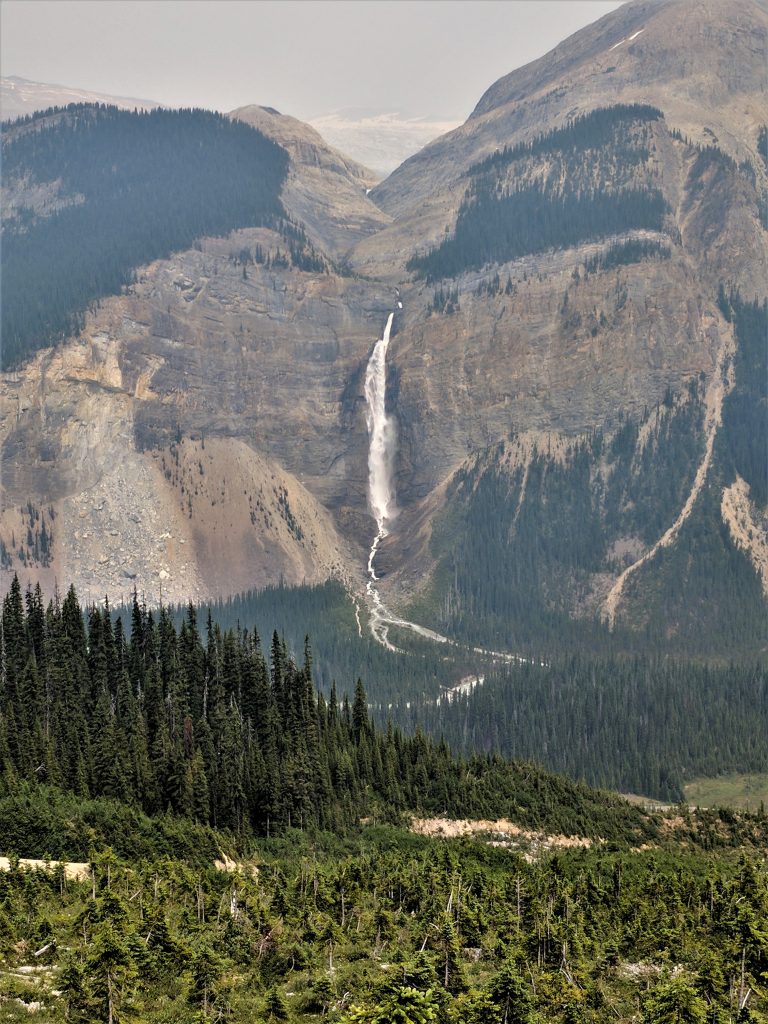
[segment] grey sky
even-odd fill
[[[341,107],[385,108],[409,116],[466,117],[484,90],[497,78],[545,53],[568,35],[619,6],[620,0],[424,0],[217,0],[1,0],[2,42],[0,65],[1,73],[111,94],[153,99],[169,105],[203,106],[226,111],[247,103],[267,104],[305,120]]]

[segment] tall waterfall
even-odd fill
[[[393,468],[396,438],[395,422],[386,412],[386,359],[394,313],[390,313],[382,337],[377,341],[367,366],[365,380],[366,420],[369,437],[368,474],[368,489],[370,509],[377,523],[377,534],[370,552],[368,566],[369,575],[375,581],[374,559],[380,542],[387,534],[387,523],[393,516],[396,510],[393,483]]]
[[[453,641],[436,631],[394,615],[383,602],[376,585],[375,558],[382,540],[388,535],[388,524],[397,514],[393,477],[394,459],[396,451],[396,426],[394,418],[386,414],[386,358],[394,316],[393,311],[388,317],[382,337],[377,341],[368,363],[365,376],[366,422],[369,439],[368,470],[368,499],[371,512],[376,522],[377,530],[369,552],[367,567],[368,577],[366,589],[369,600],[370,627],[373,637],[389,650],[399,651],[388,638],[389,626],[398,627],[440,644],[453,645]],[[489,656],[498,661],[521,663],[529,660],[517,655],[474,647],[471,652]],[[396,292],[398,310],[404,308],[398,290]],[[468,677],[459,684],[460,688],[468,685]],[[477,676],[477,683],[482,683],[482,678]]]
[[[376,586],[375,558],[381,542],[388,534],[388,525],[397,513],[393,479],[393,472],[396,443],[396,427],[394,419],[386,414],[386,357],[395,313],[390,313],[382,336],[377,342],[367,365],[365,381],[366,421],[369,438],[368,473],[368,495],[371,512],[376,522],[377,532],[370,548],[367,567],[368,577],[366,588],[369,599],[370,627],[375,639],[390,650],[398,650],[388,638],[389,626],[398,626],[440,643],[449,642],[445,636],[393,615],[383,602]],[[402,302],[398,301],[398,308],[402,308]]]
[[[368,473],[368,495],[371,512],[376,522],[377,532],[370,548],[367,567],[368,579],[366,588],[369,599],[370,627],[375,639],[390,650],[397,650],[388,638],[389,626],[392,619],[382,601],[376,585],[375,559],[380,544],[388,532],[387,524],[396,512],[393,478],[396,432],[394,420],[386,414],[386,359],[394,313],[390,313],[382,336],[377,342],[367,365],[365,381],[366,421],[369,438]]]

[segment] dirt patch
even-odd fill
[[[220,859],[215,859],[214,864],[215,868],[221,872],[246,874],[252,876],[256,876],[259,870],[255,864],[249,864],[235,861],[227,856],[226,854],[222,854]]]
[[[71,880],[82,881],[89,880],[91,876],[90,865],[85,862],[63,862],[65,878]],[[46,861],[40,859],[20,858],[19,863],[20,869],[33,871],[37,870],[52,871],[56,869],[60,862]],[[10,858],[0,856],[0,871],[9,871],[11,867]]]
[[[666,832],[671,832],[684,827],[686,823],[684,818],[680,816],[671,817],[662,819],[661,826],[662,830]]]
[[[412,818],[410,829],[417,834],[434,837],[457,838],[467,836],[472,836],[484,839],[494,846],[509,848],[528,847],[532,853],[540,853],[557,848],[589,848],[594,844],[594,840],[588,837],[541,833],[524,829],[507,819],[499,819],[494,821],[438,818]]]
[[[626,536],[618,538],[608,550],[607,557],[618,562],[622,562],[626,565],[638,559],[643,553],[645,546],[641,538],[636,536]]]

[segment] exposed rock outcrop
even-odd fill
[[[744,297],[766,296],[768,238],[758,211],[767,172],[756,153],[757,126],[768,121],[764,87],[765,3],[736,0],[726,7],[711,0],[634,0],[490,88],[466,124],[433,143],[372,191],[369,173],[325,144],[315,130],[266,107],[245,107],[231,113],[286,147],[291,159],[283,204],[325,259],[325,272],[306,272],[274,258],[285,241],[264,227],[238,231],[140,269],[136,283],[89,312],[83,333],[2,377],[0,415],[4,506],[0,521],[4,572],[72,580],[88,594],[118,598],[137,586],[150,600],[219,595],[276,580],[311,581],[334,575],[357,587],[374,527],[366,509],[367,449],[363,391],[365,365],[392,309],[396,315],[389,352],[388,405],[397,422],[396,487],[401,513],[379,555],[389,602],[415,593],[432,567],[431,524],[443,506],[452,476],[475,453],[515,436],[548,437],[556,449],[599,430],[610,435],[621,423],[698,382],[715,397],[730,379],[731,332],[716,308],[719,284],[738,285]],[[634,230],[460,272],[447,285],[456,298],[449,310],[436,308],[435,286],[406,271],[407,257],[430,249],[454,230],[472,163],[496,149],[561,126],[576,114],[619,102],[655,104],[665,115],[651,124],[642,157],[630,170],[639,187],[658,188],[668,209],[660,230]],[[760,513],[736,484],[723,495],[722,513],[734,538],[764,574],[764,555],[752,549]],[[597,605],[649,545],[621,536],[611,571],[594,583]],[[629,239],[658,243],[658,255],[603,268],[594,257]],[[545,178],[551,167],[531,158],[511,184],[527,185]],[[42,202],[56,202],[54,183],[34,183]],[[687,142],[720,146],[723,160]]]
[[[267,107],[251,105],[232,110],[230,116],[254,127],[286,149],[291,157],[289,176],[282,197],[284,205],[292,217],[304,225],[313,241],[335,258],[342,259],[355,243],[386,226],[391,218],[374,204],[366,195],[376,183],[375,174],[328,145],[311,126]]]

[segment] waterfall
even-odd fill
[[[386,359],[394,313],[390,313],[382,336],[377,342],[367,365],[365,381],[366,421],[369,438],[368,473],[368,492],[370,508],[377,525],[377,534],[370,552],[368,567],[369,575],[376,580],[373,563],[379,543],[388,534],[387,523],[394,515],[396,510],[392,478],[396,436],[394,419],[386,414]]]
[[[395,313],[390,312],[382,337],[377,341],[367,365],[364,390],[366,402],[366,422],[369,439],[368,468],[368,497],[370,509],[376,523],[377,530],[369,552],[367,567],[368,578],[366,589],[369,600],[370,627],[373,637],[389,650],[404,653],[392,644],[388,636],[390,626],[398,627],[440,644],[452,645],[453,641],[438,632],[394,615],[383,602],[376,585],[375,559],[381,542],[388,534],[388,524],[397,514],[393,477],[394,460],[396,447],[396,425],[393,417],[386,415],[386,357]],[[517,655],[474,647],[471,651],[508,662],[521,663],[529,660]],[[402,309],[399,292],[396,291],[398,309]],[[471,685],[481,685],[483,677]],[[465,678],[460,685],[468,683]]]
[[[382,540],[388,535],[388,524],[397,514],[393,480],[393,472],[396,443],[396,427],[394,418],[386,414],[386,358],[394,316],[393,311],[389,316],[382,336],[376,343],[367,366],[365,379],[366,421],[369,438],[368,473],[368,496],[370,509],[376,523],[377,531],[370,549],[367,566],[368,578],[366,588],[369,599],[370,627],[375,639],[390,650],[399,651],[388,638],[389,627],[393,625],[404,628],[440,643],[449,643],[448,639],[433,631],[393,615],[383,602],[376,586],[375,558]],[[397,292],[398,308],[403,308]]]
[[[388,638],[389,614],[382,601],[375,584],[377,580],[374,563],[380,543],[388,533],[387,523],[394,516],[396,509],[393,480],[393,469],[396,439],[395,421],[386,413],[386,357],[395,313],[390,313],[382,336],[376,343],[367,366],[365,379],[366,421],[369,438],[368,471],[368,495],[370,510],[376,522],[377,532],[370,548],[367,566],[368,580],[366,589],[370,602],[370,626],[373,636],[388,649],[395,650]]]

